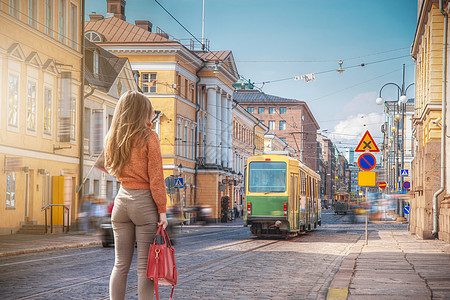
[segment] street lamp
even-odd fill
[[[399,184],[398,152],[401,146],[401,168],[404,169],[404,151],[405,119],[406,103],[409,101],[406,95],[407,91],[414,83],[412,83],[405,87],[405,66],[403,63],[402,86],[392,82],[387,83],[382,86],[379,92],[379,97],[375,100],[378,105],[385,104],[385,113],[391,115],[391,111],[393,107],[393,126],[391,130],[393,136],[389,136],[389,141],[394,143],[394,149],[390,151],[384,147],[386,154],[391,153],[391,160],[387,156],[387,165],[385,165],[385,170],[391,171],[389,165],[392,160],[395,161],[394,176],[388,176],[390,184],[391,191],[397,189],[393,187]],[[385,101],[382,97],[382,91],[385,86],[392,85],[398,88],[398,100],[390,101]],[[401,177],[401,188],[403,191],[403,177]],[[386,144],[386,137],[382,142]],[[385,131],[384,134],[389,134],[389,131]],[[399,135],[401,128],[401,138]],[[397,213],[399,208],[397,205]],[[388,147],[391,146],[389,142]],[[402,141],[399,141],[400,137]],[[384,159],[386,163],[386,158],[384,158]]]

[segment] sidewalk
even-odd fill
[[[360,240],[354,245],[349,254],[343,261],[329,288],[327,300],[343,299],[450,299],[450,244],[435,240],[421,240],[404,230],[384,230],[370,233],[368,245],[364,245],[365,240]]]
[[[0,235],[0,257],[10,256],[22,254],[46,251],[73,248],[101,245],[101,238],[100,234],[90,235],[74,231],[67,234],[39,235],[24,234]],[[226,227],[237,227],[241,228],[243,225],[242,217],[232,222],[212,224],[206,226],[196,225],[183,225],[178,232],[178,236],[184,236],[200,234],[206,234],[219,231]]]

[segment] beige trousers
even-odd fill
[[[133,256],[135,241],[137,242],[137,263],[138,285],[138,296],[140,300],[150,299],[154,300],[154,282],[146,277],[146,272],[149,247],[153,241],[157,230],[157,224],[159,217],[156,205],[152,197],[150,190],[126,189],[121,187],[115,199],[111,220],[114,233],[115,245],[115,261],[110,280],[110,296],[111,300],[125,299],[126,288],[127,284],[127,278]]]

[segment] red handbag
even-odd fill
[[[172,289],[170,299],[172,299],[174,287],[177,283],[177,270],[175,260],[175,250],[172,246],[167,233],[163,226],[159,226],[158,230],[153,243],[150,247],[148,258],[147,272],[146,274],[148,278],[154,281],[154,286],[156,299],[159,300],[158,284],[165,286],[172,286]]]

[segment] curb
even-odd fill
[[[356,261],[361,252],[364,245],[362,239],[351,248],[351,249],[349,254],[344,258],[328,289],[326,300],[342,300],[347,299],[349,291],[349,287],[356,267]]]
[[[21,250],[10,252],[0,253],[0,257],[5,257],[18,255],[25,254],[41,252],[56,250],[59,250],[73,248],[79,248],[92,246],[101,245],[101,241],[94,241],[96,242],[91,242],[79,244],[65,245],[49,247]]]

